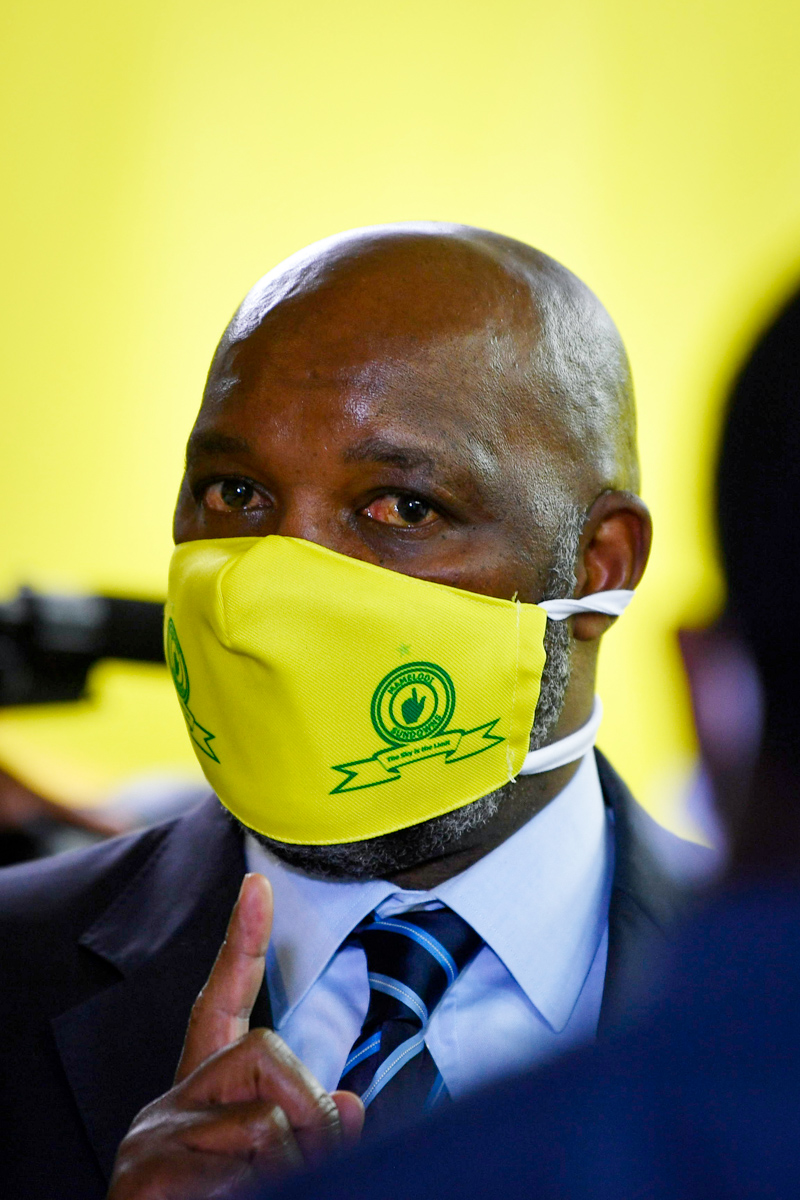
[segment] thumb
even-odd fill
[[[363,1128],[365,1117],[365,1110],[363,1102],[356,1094],[348,1091],[335,1091],[330,1095],[338,1108],[343,1140],[347,1143],[352,1143],[358,1141]]]
[[[181,1082],[209,1057],[249,1032],[250,1015],[262,982],[265,968],[265,957],[271,931],[273,906],[272,890],[266,878],[258,874],[248,874],[244,878],[238,898],[233,910],[224,940],[207,982],[193,1006],[175,1082]]]

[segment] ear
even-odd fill
[[[648,559],[652,536],[652,523],[648,509],[641,499],[631,492],[610,491],[602,494],[591,507],[581,538],[576,572],[577,582],[576,596],[580,597],[603,591],[635,588],[643,575]],[[606,631],[614,619],[605,615],[587,613],[573,617],[572,630],[575,638],[584,641],[596,640]]]

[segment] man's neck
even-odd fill
[[[560,768],[538,775],[521,776],[505,788],[502,802],[493,818],[479,829],[469,832],[442,856],[399,871],[387,878],[401,889],[428,891],[471,866],[507,839],[550,803],[566,786],[575,774],[580,764],[579,760]]]

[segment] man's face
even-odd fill
[[[556,545],[564,541],[562,490],[555,430],[544,421],[540,432],[530,418],[532,403],[521,404],[513,391],[521,350],[511,322],[476,318],[474,295],[467,291],[461,312],[452,288],[429,320],[418,296],[382,295],[378,304],[356,286],[343,294],[278,305],[252,332],[238,340],[228,339],[216,355],[190,445],[175,518],[176,543],[207,538],[285,535],[316,542],[332,551],[434,582],[508,599],[537,602],[552,582]],[[473,837],[497,812],[501,793],[474,802],[457,811],[391,835],[341,847],[270,847],[293,864],[315,873],[348,877],[388,876],[413,864],[426,862]],[[567,629],[556,626],[546,642],[548,656],[534,736],[545,740],[559,717],[568,678]],[[527,407],[528,421],[512,415]],[[566,576],[574,564],[574,539]]]

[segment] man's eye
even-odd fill
[[[398,527],[407,527],[428,525],[435,521],[438,515],[431,505],[422,499],[414,496],[396,494],[379,497],[363,510],[363,514],[378,522]]]
[[[204,490],[202,499],[206,506],[215,511],[222,511],[254,509],[263,506],[264,501],[253,485],[242,479],[224,479],[211,484]]]

